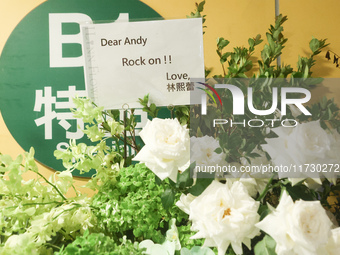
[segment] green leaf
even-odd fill
[[[162,203],[163,206],[165,210],[167,210],[173,206],[175,198],[175,191],[173,189],[169,188],[167,188],[162,195],[161,199]]]
[[[312,201],[316,199],[314,195],[310,189],[306,186],[302,184],[297,184],[293,186],[291,184],[287,184],[285,187],[288,193],[292,198],[294,201],[300,199],[307,201]]]
[[[199,196],[211,183],[214,179],[210,178],[197,178],[196,184],[188,190],[188,192],[195,196]]]
[[[305,66],[305,68],[303,76],[305,79],[309,77],[309,67],[307,66]]]
[[[223,37],[221,37],[217,39],[217,45],[219,50],[221,50],[225,47],[230,43],[227,39],[226,41]]]
[[[256,244],[254,249],[255,255],[276,255],[275,249],[276,245],[276,243],[274,239],[268,235],[267,235],[263,238],[264,239]]]
[[[216,148],[214,152],[218,154],[221,154],[222,153],[222,149],[219,147],[220,148]]]
[[[193,180],[190,176],[190,169],[194,168],[196,166],[190,166],[189,168],[182,173],[177,175],[177,186],[181,189],[183,189],[192,186],[193,182]],[[193,165],[196,163],[191,164]]]
[[[203,137],[204,136],[200,128],[200,127],[197,128],[197,132],[196,136],[199,137]]]
[[[250,38],[249,37],[248,42],[249,45],[252,49],[254,47],[255,43],[254,39]]]
[[[317,52],[320,46],[319,40],[315,38],[314,38],[310,41],[309,46],[310,48],[313,53]]]
[[[260,216],[260,221],[264,219],[271,211],[268,207],[267,205],[260,205],[259,210],[258,208],[258,213]]]
[[[148,103],[149,99],[149,94],[148,94],[144,96],[143,101],[144,103]]]
[[[242,137],[238,134],[235,133],[231,135],[229,141],[229,148],[237,148],[241,145],[242,141]]]
[[[204,8],[205,2],[206,1],[202,1],[202,2],[198,4],[197,10],[198,12],[202,12]]]
[[[156,106],[153,102],[150,106],[150,110],[153,112],[155,112],[157,107]]]

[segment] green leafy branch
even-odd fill
[[[311,105],[306,107],[308,111],[312,114],[311,116],[307,116],[302,114],[296,117],[301,122],[313,121],[320,120],[320,124],[322,128],[326,129],[335,128],[340,134],[340,117],[339,113],[340,110],[337,104],[334,103],[334,98],[330,99],[328,99],[324,96],[320,101]]]
[[[204,24],[206,20],[206,15],[202,15],[202,13],[204,9],[205,1],[203,1],[199,3],[195,3],[196,7],[196,10],[195,11],[190,13],[190,15],[187,15],[187,18],[202,18],[202,23]],[[206,28],[206,26],[203,26],[203,28]],[[203,33],[204,35],[204,32]]]
[[[257,36],[248,40],[249,46],[248,48],[242,47],[235,47],[233,52],[227,52],[223,53],[223,49],[228,46],[230,42],[222,37],[217,39],[217,49],[216,51],[220,59],[220,62],[222,66],[223,72],[223,76],[225,77],[242,78],[246,78],[245,72],[252,70],[253,64],[250,58],[253,54],[256,46],[260,44],[264,40],[261,40],[261,35],[257,35]],[[228,72],[227,74],[224,64],[228,61]],[[221,77],[220,75],[216,77]]]
[[[150,117],[155,118],[158,116],[159,108],[158,109],[154,103],[149,104],[149,94],[146,94],[143,99],[139,98],[139,102],[143,107],[142,109],[143,111],[148,113]]]

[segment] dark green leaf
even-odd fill
[[[190,166],[189,168],[182,173],[177,175],[177,184],[180,189],[183,189],[192,186],[193,182],[193,178],[191,178],[190,173],[190,169],[195,166]],[[194,162],[193,164],[195,164]]]
[[[214,152],[218,154],[221,154],[222,153],[222,149],[219,147],[220,148],[216,148]]]
[[[267,205],[260,205],[258,212],[258,213],[260,216],[260,221],[262,220],[271,212]]]
[[[188,192],[195,196],[199,196],[211,183],[214,179],[208,178],[197,178],[196,184],[188,190]]]
[[[175,191],[173,189],[169,188],[167,188],[164,192],[161,198],[162,204],[165,210],[167,210],[172,206],[173,206],[175,198]]]
[[[219,50],[221,50],[229,44],[229,41],[224,39],[225,38],[221,37],[217,39],[217,45]]]
[[[307,201],[312,201],[316,199],[314,195],[310,189],[306,186],[302,184],[297,184],[293,186],[290,184],[285,185],[286,191],[287,191],[294,201],[300,199]]]
[[[198,4],[197,10],[198,12],[202,12],[204,8],[205,1],[202,1],[202,2]]]

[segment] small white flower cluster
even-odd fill
[[[51,211],[33,216],[31,221],[31,225],[25,233],[17,235],[11,235],[0,252],[2,254],[41,254],[44,248],[43,244],[51,240],[55,233],[62,229],[66,234],[75,235],[79,230],[82,234],[86,229],[95,227],[95,221],[89,203],[90,198],[79,196],[77,200],[69,204],[64,204],[58,207],[54,207]],[[15,253],[18,251],[19,249],[19,253]]]

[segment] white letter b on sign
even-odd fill
[[[84,66],[84,59],[83,55],[78,57],[63,57],[62,52],[62,48],[63,44],[82,44],[82,37],[81,33],[64,35],[62,33],[62,23],[67,23],[92,22],[91,18],[85,14],[77,13],[49,13],[49,43],[50,65],[51,68],[56,67],[77,67]]]

